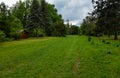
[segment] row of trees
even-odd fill
[[[70,24],[68,19],[67,21],[68,23],[66,25],[67,31],[67,35],[79,35],[80,31],[79,32],[80,28],[81,27],[74,25]]]
[[[118,38],[118,37],[120,30],[120,25],[119,27],[120,23],[119,24],[120,16],[120,0],[92,0],[93,5],[94,7],[94,11],[93,9],[92,13],[89,13],[89,16],[84,19],[84,20],[81,27],[82,33],[87,35],[91,35],[100,36],[104,34],[109,36],[108,37],[112,36],[110,35],[114,35],[114,39],[117,40]]]
[[[10,39],[17,39],[21,38],[23,34],[25,34],[29,37],[33,37],[48,36],[66,36],[67,32],[67,28],[64,24],[64,20],[63,20],[61,15],[57,13],[57,10],[54,5],[48,3],[44,0],[26,0],[22,2],[23,1],[19,0],[16,4],[11,7],[9,7],[2,2],[1,4],[0,2],[0,41],[2,41]]]
[[[29,33],[34,35],[32,36],[43,36],[45,34],[48,36],[53,36],[51,35],[56,36],[65,36],[66,34],[66,28],[64,24],[64,19],[63,21],[62,16],[57,13],[57,10],[54,5],[49,4],[44,1],[46,0],[41,0],[40,2],[37,0],[33,0],[32,4],[31,5],[29,19],[29,23],[26,27],[26,29],[28,32]]]
[[[19,20],[21,19],[19,19],[13,15],[11,11],[8,6],[7,6],[3,3],[1,3],[0,6],[0,41],[2,41],[6,39],[7,40],[9,38],[15,38],[15,39],[19,37],[20,36],[19,32],[21,32],[19,31],[23,29],[23,25],[21,21]]]

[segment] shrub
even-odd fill
[[[20,39],[22,35],[23,25],[21,21],[17,18],[14,16],[12,16],[12,19],[10,25],[10,37],[16,39],[14,40],[19,39]]]
[[[102,42],[105,43],[106,42],[103,38]]]
[[[15,39],[16,40],[21,38],[22,34],[22,33],[18,31],[19,32],[11,32],[11,37]]]
[[[90,43],[91,41],[91,37],[89,35],[88,40]]]
[[[45,35],[44,31],[41,29],[39,29],[38,32],[38,37],[44,37]]]
[[[34,29],[29,31],[29,33],[28,33],[30,37],[44,37],[45,35],[45,34],[43,30],[39,28],[40,29]]]
[[[106,44],[110,44],[110,42],[106,42]]]
[[[5,38],[6,36],[4,32],[0,30],[0,42],[6,41],[5,40]]]

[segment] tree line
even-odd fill
[[[89,12],[89,16],[88,16],[84,19],[82,24],[81,25],[80,29],[82,34],[96,36],[108,35],[109,39],[111,36],[112,35],[114,35],[114,39],[117,40],[118,38],[119,33],[120,35],[120,21],[119,23],[120,17],[120,0],[92,0],[93,8],[93,10],[90,14]]]
[[[68,32],[67,31],[68,28],[67,25],[64,24],[64,20],[62,19],[62,15],[58,14],[57,9],[56,10],[55,5],[48,3],[44,0],[27,0],[23,1],[19,0],[18,2],[11,7],[9,7],[3,2],[0,3],[0,41],[14,40],[23,38],[32,37],[36,37],[53,36],[66,36]]]
[[[10,7],[7,6],[4,2],[0,3],[0,42],[10,40],[14,40],[23,38],[34,37],[54,36],[61,36],[65,37],[67,35],[73,35],[78,34],[79,28],[78,26],[72,25],[64,24],[64,20],[62,19],[62,15],[58,14],[57,9],[56,10],[55,5],[48,3],[44,0],[25,0],[23,1],[19,0],[17,3]]]

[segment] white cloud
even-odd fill
[[[18,0],[0,0],[0,2],[4,2],[6,5],[11,6],[17,2],[18,1],[20,0]],[[21,1],[25,1],[23,0],[21,0]]]
[[[54,0],[45,0],[50,3],[54,3]]]
[[[80,24],[84,18],[88,15],[88,12],[90,12],[92,8],[91,4],[91,0],[49,0],[47,1],[52,1],[52,3],[56,5],[56,9],[57,8],[59,13],[62,14],[63,17],[65,21],[69,19],[70,20],[72,24],[80,25]]]
[[[92,7],[91,4],[91,0],[45,0],[50,3],[55,4],[56,8],[58,9],[58,13],[62,14],[63,18],[65,21],[69,19],[71,22],[72,23],[77,25],[81,25],[80,24],[85,17],[86,17],[87,13],[91,11]],[[7,5],[11,6],[17,2],[15,1],[20,1],[18,0],[0,0],[0,2],[5,2]],[[21,0],[23,1],[25,0]]]

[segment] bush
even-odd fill
[[[14,16],[12,16],[12,19],[10,25],[11,29],[10,30],[10,37],[16,40],[21,38],[22,34],[23,26],[22,22],[17,18]]]
[[[32,37],[44,37],[45,35],[44,31],[43,30],[39,28],[40,29],[34,29],[29,31],[29,36]]]
[[[38,37],[44,37],[45,35],[44,31],[41,29],[39,29],[38,32]]]
[[[89,35],[88,40],[90,43],[91,41],[91,37]]]
[[[22,33],[20,32],[11,32],[11,37],[15,39],[15,40],[20,39],[21,39]]]
[[[6,41],[5,40],[5,38],[6,36],[4,32],[0,30],[0,42]]]

